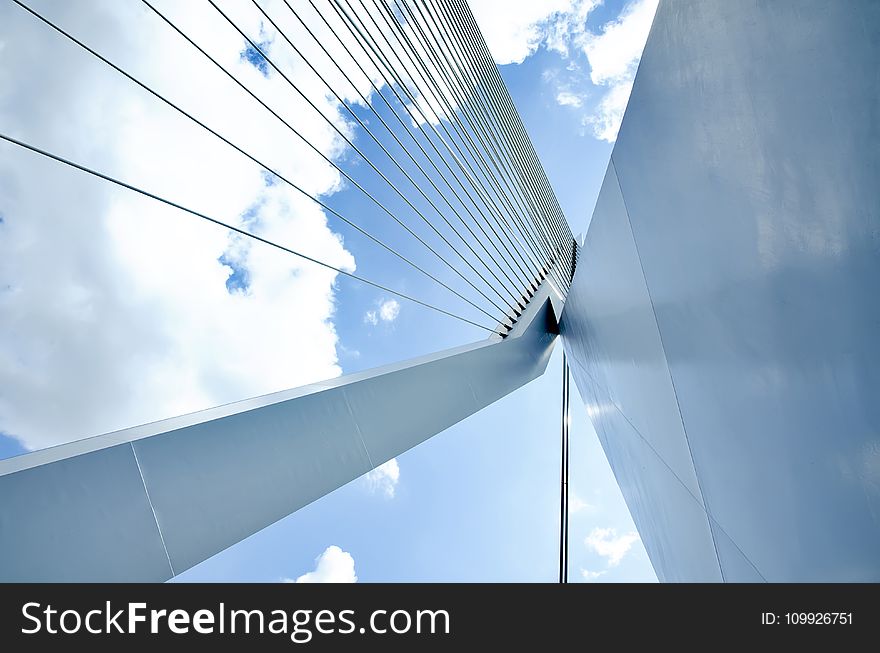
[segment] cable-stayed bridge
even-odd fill
[[[284,68],[257,34],[248,32],[228,9],[211,0],[207,4],[244,45],[248,58],[297,98],[350,150],[357,166],[328,155],[282,108],[267,101],[156,4],[143,0],[144,20],[158,20],[228,81],[228,92],[246,95],[259,120],[276,121],[287,133],[340,175],[370,208],[403,233],[409,250],[421,250],[419,260],[307,189],[301,183],[226,134],[28,3],[14,0],[20,10],[43,25],[48,37],[66,40],[165,107],[263,170],[274,183],[286,185],[428,280],[443,292],[429,300],[369,277],[335,265],[224,216],[213,215],[139,184],[12,134],[0,135],[9,144],[179,211],[181,219],[201,220],[388,294],[483,332],[487,340],[400,364],[48,449],[5,461],[5,521],[29,525],[5,546],[9,579],[167,579],[383,463],[543,373],[554,343],[559,313],[574,272],[577,247],[553,190],[469,9],[465,2],[381,2],[374,0],[250,4],[277,36],[274,48],[284,48],[311,73],[311,85]],[[357,126],[352,134],[315,98],[314,84]],[[412,407],[397,427],[386,420],[402,406]],[[57,510],[34,509],[54,495]]]
[[[0,580],[166,580],[431,437],[543,374],[555,342],[561,339],[572,375],[661,581],[863,581],[880,579],[878,358],[878,214],[880,10],[875,3],[782,2],[758,4],[687,0],[661,2],[585,241],[577,242],[468,6],[463,0],[316,0],[204,5],[252,65],[287,94],[284,104],[263,95],[157,3],[142,0],[144,20],[157,21],[228,85],[228,91],[334,174],[384,226],[340,207],[207,118],[191,111],[129,67],[24,1],[9,0],[51,38],[64,40],[265,175],[340,222],[430,286],[430,296],[380,280],[367,263],[357,271],[276,238],[237,216],[219,215],[0,127],[4,147],[69,168],[250,242],[388,294],[481,333],[476,342],[395,364],[0,460]],[[562,418],[560,582],[567,581],[567,417]],[[276,35],[273,45],[236,16],[245,5]],[[330,134],[345,156],[315,141],[318,133]],[[562,388],[565,411],[570,399],[567,366]],[[292,120],[287,101],[305,109]]]

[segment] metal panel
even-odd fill
[[[583,365],[609,395],[611,400],[632,423],[702,506],[702,499],[678,409],[651,301],[647,289],[613,166],[609,166],[597,203],[588,239],[580,253],[577,275],[590,283],[577,282],[568,296],[566,310],[585,316],[582,320],[564,321],[562,327],[567,351]],[[576,339],[566,332],[572,329],[580,329]]]
[[[349,383],[343,391],[374,463],[378,465],[423,441],[415,439],[410,421],[404,417],[407,411],[417,412],[426,438],[503,397],[522,385],[525,379],[531,380],[541,375],[546,367],[552,350],[548,345],[553,340],[549,330],[556,331],[555,317],[547,321],[553,314],[548,308],[538,320],[545,323],[522,333],[516,347],[484,348],[468,353],[468,363],[465,367],[456,359],[445,357],[435,362],[408,368],[393,376],[376,377],[368,383]],[[387,397],[393,397],[395,411],[389,410]],[[435,397],[444,397],[441,403]]]
[[[587,408],[614,471],[615,477],[631,508],[632,517],[640,533],[656,534],[644,540],[646,549],[661,582],[721,582],[722,577],[707,516],[699,502],[649,445],[646,438],[642,436],[613,404],[606,402],[594,404],[589,402]]]
[[[175,573],[188,568],[370,470],[372,465],[355,423],[337,392],[327,391],[309,394],[289,402],[279,403],[133,442]]]
[[[808,0],[766,3],[682,0],[660,4],[612,157],[707,510],[711,516],[725,580],[754,580],[756,573],[769,581],[880,581],[880,327],[880,66],[880,3],[865,0],[842,3]],[[651,555],[661,577],[698,575],[686,562],[680,569]],[[567,338],[576,332],[571,323],[591,317],[574,310],[574,290],[561,327]],[[673,537],[658,523],[641,534],[647,542],[671,543]],[[609,282],[605,268],[575,280],[592,288]],[[652,414],[626,414],[634,424]],[[638,387],[654,393],[647,378]],[[594,349],[607,346],[605,333]]]
[[[0,580],[166,580],[421,442],[544,373],[558,331],[547,284],[537,294],[505,340],[498,337],[413,360],[344,377],[0,461]]]
[[[162,579],[170,576],[170,568],[135,459],[131,445],[126,443],[94,452],[90,455],[60,460],[33,468],[26,473],[0,474],[0,582],[88,581],[120,582],[144,579]]]
[[[640,533],[650,535],[644,538],[647,552],[661,580],[688,580],[717,581],[721,579],[719,563],[679,414],[659,333],[613,167],[609,166],[601,189],[587,239],[580,253],[575,279],[566,302],[560,329],[575,381]]]
[[[766,580],[753,564],[715,521],[710,518],[710,523],[717,552],[724,575],[724,579],[728,582],[766,582]]]

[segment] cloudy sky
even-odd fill
[[[0,456],[6,456],[384,364],[485,337],[480,331],[328,270],[233,235],[227,231],[4,143],[0,145]],[[250,2],[228,0],[217,5],[304,91],[298,96],[210,4],[164,0],[152,4],[280,115],[271,115],[141,2],[99,0],[65,3],[30,0],[25,3],[252,154],[305,191],[298,193],[9,1],[0,5],[0,131],[265,236],[340,268],[472,316],[471,311],[308,198],[311,194],[426,266],[433,261],[373,207],[329,161],[376,189],[375,181],[345,139],[372,157],[377,154],[352,117]],[[333,581],[553,581],[556,574],[560,352],[544,377],[453,428],[182,575],[180,580]],[[576,235],[586,229],[657,1],[603,2],[592,0],[471,0],[471,6]],[[572,432],[571,575],[574,582],[653,580],[654,575],[584,411],[575,410]],[[345,64],[353,85],[328,63],[281,1],[261,4],[363,119],[383,76],[364,62],[366,75]],[[340,44],[305,0],[292,3],[328,49],[343,63]],[[444,119],[432,98],[419,98],[431,121]],[[312,145],[292,136],[281,120],[294,126]]]

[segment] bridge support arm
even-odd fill
[[[71,443],[0,461],[0,581],[165,581],[404,452],[543,374],[558,331],[547,289],[534,298],[510,334],[409,361]]]

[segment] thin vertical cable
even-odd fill
[[[562,459],[559,488],[559,582],[563,584],[568,583],[568,484],[569,462],[569,413],[568,409],[569,395],[569,384],[568,361],[563,350],[562,355],[562,444],[561,449]]]

